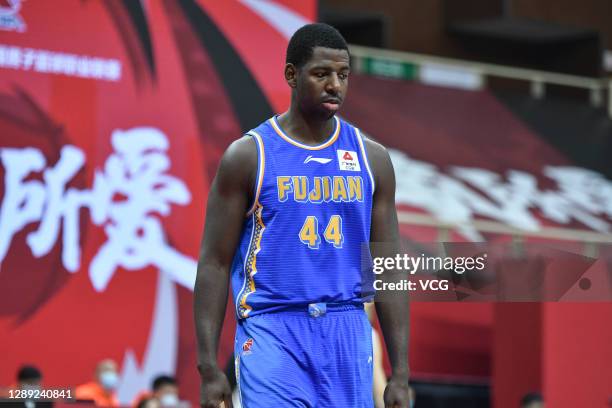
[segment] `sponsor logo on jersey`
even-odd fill
[[[337,152],[340,170],[349,171],[361,171],[357,153],[354,151],[340,150],[340,148]]]
[[[326,164],[332,161],[332,159],[326,158],[324,158],[314,157],[310,155],[304,160],[304,164],[308,163],[312,161],[317,162],[322,164]]]

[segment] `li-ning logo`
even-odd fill
[[[0,0],[0,29],[11,31],[25,32],[26,26],[20,15],[18,13],[21,8],[22,4],[22,0]]]
[[[322,164],[326,164],[332,161],[332,159],[326,158],[320,158],[309,155],[304,161],[304,164],[314,161]]]
[[[242,349],[243,353],[241,354],[246,355],[251,354],[251,349],[253,345],[253,340],[252,338],[248,338],[243,344]]]

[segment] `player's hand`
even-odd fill
[[[232,408],[232,392],[226,376],[217,366],[202,369],[201,374],[201,395],[200,402],[202,408]]]
[[[410,408],[410,396],[408,380],[408,376],[392,376],[387,385],[384,392],[384,396],[385,408]]]

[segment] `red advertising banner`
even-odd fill
[[[119,402],[130,403],[140,390],[148,389],[152,378],[163,373],[177,376],[183,398],[197,401],[198,382],[191,296],[209,186],[223,150],[245,131],[288,105],[289,91],[283,79],[284,53],[290,34],[315,17],[316,1],[162,1],[122,2],[67,0],[44,2],[14,0],[0,3],[0,282],[0,384],[11,385],[19,365],[30,362],[42,369],[44,386],[73,387],[92,379],[97,362],[108,357],[119,363]],[[231,329],[225,333],[220,360],[228,359],[233,343]]]

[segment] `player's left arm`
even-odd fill
[[[377,296],[376,309],[392,368],[392,375],[389,381],[384,394],[385,406],[391,408],[409,408],[409,387],[408,382],[409,376],[408,353],[409,329],[409,307],[407,291],[397,291],[390,295],[381,297]],[[395,175],[390,157],[386,149],[381,145],[367,138],[366,146],[375,182],[375,190],[372,207],[371,234],[370,238],[372,257],[394,257],[400,250],[400,244],[397,214],[395,204]],[[394,271],[386,271],[387,275]]]

